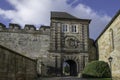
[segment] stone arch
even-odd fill
[[[70,60],[74,60],[72,61],[78,62],[79,57],[77,56],[72,56],[68,55],[63,57],[63,61]]]
[[[69,72],[68,70],[69,76],[77,76],[77,63],[75,61],[71,60],[68,60],[64,62],[67,63],[69,66]]]
[[[78,72],[79,68],[78,70],[79,64],[78,65],[79,61],[79,57],[75,56],[74,56],[66,55],[68,56],[64,56],[63,59],[63,63],[67,63],[69,65],[70,71],[69,75],[67,76],[77,76],[78,74]],[[63,72],[64,72],[64,71],[63,70]]]

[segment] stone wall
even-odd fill
[[[37,76],[36,69],[36,61],[32,59],[29,58],[17,53],[16,52],[2,46],[0,46],[0,80],[35,80]]]
[[[9,28],[6,28],[4,24],[0,23],[0,45],[1,45],[10,49],[18,52],[22,54],[23,55],[27,56],[31,58],[36,58],[40,56],[48,53],[49,47],[49,40],[50,42],[49,38],[50,39],[49,35],[50,31],[50,27],[48,26],[41,26],[39,30],[35,30],[37,29],[32,25],[25,25],[24,29],[20,29],[22,28],[17,24],[11,24],[10,23]]]
[[[61,68],[60,70],[61,66],[61,55],[58,53],[52,53],[45,55],[38,58],[37,63],[37,70],[39,75],[42,76],[57,76],[55,75],[60,76],[61,74]]]
[[[88,51],[89,49],[89,55],[88,53],[89,57],[89,62],[96,60],[98,60],[97,48],[93,39],[89,39],[89,46]]]
[[[99,60],[103,60],[107,62],[108,62],[108,58],[111,56],[113,58],[112,65],[112,69],[113,77],[120,77],[120,11],[119,14],[116,15],[114,20],[114,18],[113,18],[109,25],[106,27],[108,27],[102,35],[98,38],[96,42],[97,42],[99,55]]]

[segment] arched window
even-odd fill
[[[110,51],[113,51],[114,49],[114,40],[113,29],[110,29],[109,32],[110,45]]]

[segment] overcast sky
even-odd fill
[[[106,23],[107,24],[120,8],[120,0],[0,0],[0,22],[3,23],[8,26],[9,23],[16,23],[21,25],[22,27],[26,24],[33,24],[37,26],[35,27],[39,27],[41,25],[50,25],[50,12],[53,11],[58,11],[67,12],[77,17],[82,18],[92,19],[92,20],[89,27],[90,29],[90,37],[94,39],[96,39],[101,32],[105,27]]]

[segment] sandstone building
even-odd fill
[[[93,40],[89,38],[89,25],[91,20],[89,19],[80,19],[65,12],[51,12],[51,19],[50,26],[41,26],[39,30],[35,30],[37,29],[32,25],[25,25],[24,29],[20,29],[22,28],[17,24],[10,23],[9,26],[9,28],[6,28],[6,26],[4,24],[0,23],[0,45],[15,52],[24,56],[26,56],[37,61],[37,73],[41,76],[62,76],[66,75],[64,73],[63,65],[65,61],[68,65],[69,63],[70,70],[69,75],[72,76],[80,76],[81,73],[83,69],[88,62],[89,61],[96,60],[97,58],[96,52],[96,48]],[[0,54],[1,56],[1,52]]]
[[[23,30],[20,25],[12,23],[10,23],[8,29],[4,24],[0,23],[0,80],[7,80],[5,79],[12,80],[31,80],[35,78],[36,78],[37,73],[39,76],[66,76],[64,68],[65,64],[68,64],[70,69],[68,74],[66,75],[69,76],[80,76],[81,73],[88,62],[99,59],[108,62],[108,58],[111,57],[113,58],[112,65],[112,73],[114,77],[119,77],[120,73],[120,65],[119,67],[120,59],[120,54],[119,56],[120,48],[120,11],[118,11],[118,12],[109,23],[100,35],[96,40],[95,42],[91,39],[89,37],[89,25],[91,21],[90,19],[81,19],[71,15],[65,12],[51,12],[51,19],[50,26],[44,26],[44,25],[39,28],[39,30],[36,30],[35,26],[33,25],[26,24]]]
[[[109,63],[108,58],[111,57],[113,58],[113,60],[111,64],[112,68],[112,73],[113,77],[119,77],[120,75],[120,9],[118,12],[109,23],[97,39],[96,41],[97,47],[98,48],[99,60],[101,60],[105,61]]]

